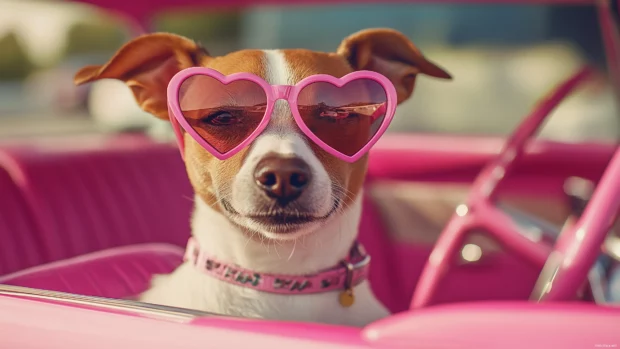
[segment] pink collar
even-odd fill
[[[184,260],[190,262],[206,274],[229,283],[264,292],[292,295],[297,294],[310,294],[327,292],[337,290],[352,292],[352,288],[367,279],[370,258],[359,243],[355,242],[348,257],[338,265],[318,273],[309,275],[284,275],[260,273],[233,265],[224,263],[202,253],[195,239],[191,237],[188,242]]]

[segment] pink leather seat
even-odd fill
[[[151,274],[171,272],[180,261],[181,252],[189,233],[189,220],[192,203],[192,191],[176,148],[166,144],[155,144],[142,137],[89,138],[86,142],[32,146],[0,151],[0,274],[50,262],[63,260],[97,251],[113,249],[30,270],[9,279],[20,285],[107,297],[127,297],[145,290]],[[379,213],[370,199],[366,197],[360,228],[360,238],[373,258],[370,271],[373,288],[378,297],[390,310],[397,312],[407,308],[420,273],[429,256],[431,246],[410,246],[391,240]],[[454,268],[436,296],[441,301],[488,299],[517,299],[526,297],[538,272],[509,256],[497,256],[492,263]],[[178,246],[179,250],[170,254],[158,252],[143,244],[160,242]],[[114,248],[128,245],[138,245],[127,250]],[[498,280],[492,286],[484,280]]]
[[[0,151],[0,167],[7,170],[0,172],[0,190],[3,194],[0,204],[0,216],[11,225],[11,229],[3,228],[0,218],[0,274],[24,268],[32,265],[61,260],[117,246],[158,242],[184,246],[189,235],[189,220],[193,194],[177,149],[169,144],[156,144],[141,136],[91,137],[87,139],[17,147]],[[8,182],[7,172],[15,183],[8,191],[1,187]],[[8,199],[3,195],[6,190],[13,198]]]
[[[44,253],[40,245],[35,238],[37,234],[37,227],[33,220],[32,214],[23,197],[20,191],[9,174],[5,169],[0,167],[0,275],[8,273],[24,268],[40,264],[47,261],[47,257]]]
[[[0,277],[0,284],[4,284],[78,294],[83,295],[122,299],[133,298],[148,289],[152,275],[170,273],[181,263],[184,251],[181,247],[167,244],[141,244],[114,248],[26,269],[15,273]]]

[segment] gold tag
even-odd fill
[[[340,293],[339,297],[339,301],[342,307],[349,307],[354,304],[355,300],[355,298],[352,289],[347,289]]]

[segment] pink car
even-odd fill
[[[181,263],[188,232],[191,190],[181,160],[173,143],[157,143],[144,136],[113,135],[1,145],[0,155],[0,348],[151,348],[451,348],[617,348],[620,344],[620,308],[611,301],[609,277],[620,276],[620,235],[612,231],[620,210],[620,151],[616,143],[565,143],[537,140],[533,137],[545,119],[567,96],[593,76],[593,69],[584,66],[561,83],[534,108],[507,139],[440,135],[387,134],[372,148],[366,185],[395,181],[420,183],[433,188],[456,184],[470,186],[466,201],[458,206],[434,245],[396,242],[388,234],[390,223],[373,197],[366,198],[359,238],[373,258],[370,270],[374,294],[395,314],[362,328],[233,318],[197,311],[141,303],[131,300],[148,288],[152,275],[170,272]],[[172,6],[247,5],[252,1],[187,0],[171,1],[86,0],[90,3],[128,15],[138,32],[145,29],[151,15]],[[610,69],[610,79],[620,88],[620,2],[611,0],[591,2],[597,7]],[[524,197],[527,203],[553,202],[569,209],[561,228],[503,204],[499,197]],[[482,249],[470,240],[474,232],[496,247]]]

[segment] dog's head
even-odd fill
[[[260,233],[264,237],[283,240],[293,239],[315,230],[331,218],[338,215],[355,200],[361,190],[367,167],[366,155],[353,163],[344,161],[326,152],[305,136],[295,123],[288,104],[279,100],[273,110],[270,123],[251,145],[224,161],[215,158],[188,134],[184,134],[184,157],[188,174],[193,187],[202,200],[247,232]],[[217,57],[211,56],[206,50],[189,39],[171,34],[159,33],[142,36],[126,44],[105,65],[85,67],[76,74],[75,81],[80,84],[106,78],[120,79],[130,87],[140,107],[159,118],[167,120],[169,116],[166,97],[167,86],[174,74],[186,68],[200,66],[211,68],[225,75],[242,72],[253,73],[273,85],[293,85],[310,75],[325,74],[339,78],[356,70],[368,70],[377,72],[388,78],[396,88],[398,104],[411,97],[417,73],[447,79],[450,75],[424,57],[420,51],[401,33],[386,29],[373,29],[359,32],[343,40],[335,53],[322,53],[299,49],[289,50],[244,50]],[[236,131],[232,128],[221,132],[230,132],[233,138]],[[342,137],[340,142],[349,142],[350,138]]]

